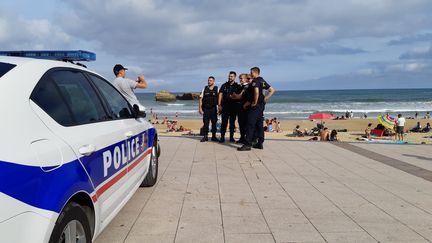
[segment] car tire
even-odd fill
[[[161,149],[159,143],[157,145],[157,157],[159,158],[161,153]]]
[[[71,242],[76,243],[92,243],[92,236],[89,221],[82,207],[75,203],[72,202],[67,204],[60,214],[57,220],[50,238],[49,243],[67,243]]]
[[[152,149],[150,159],[149,167],[148,172],[146,176],[142,182],[140,186],[141,187],[150,187],[154,185],[156,183],[158,175],[158,151],[157,146],[153,146]]]

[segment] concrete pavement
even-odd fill
[[[265,149],[248,152],[237,152],[234,144],[200,143],[198,139],[187,138],[161,137],[162,152],[159,170],[159,182],[152,188],[140,188],[131,200],[95,242],[305,242],[430,242],[432,238],[432,182],[427,178],[432,178],[432,147],[427,145],[336,144],[320,142],[266,141]]]

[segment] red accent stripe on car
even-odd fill
[[[96,202],[101,195],[105,192],[117,182],[126,175],[128,171],[130,171],[143,161],[145,157],[151,153],[152,149],[153,148],[149,148],[129,166],[125,168],[119,173],[110,180],[96,191],[96,194],[93,196],[92,197],[93,202]]]

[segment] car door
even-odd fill
[[[106,109],[96,90],[82,71],[73,69],[56,69],[48,72],[43,78],[42,82],[50,83],[54,85],[62,97],[73,120],[70,124],[56,125],[50,124],[50,128],[72,148],[90,177],[95,190],[92,196],[93,201],[97,203],[101,222],[103,221],[114,211],[118,208],[126,195],[125,184],[127,180],[127,166],[128,162],[126,144],[126,131],[122,120],[114,119],[108,114]]]
[[[152,152],[148,142],[150,136],[154,135],[154,129],[150,130],[151,126],[149,122],[142,118],[134,119],[129,119],[127,110],[131,108],[131,106],[123,96],[107,81],[101,77],[90,73],[87,73],[89,77],[105,99],[108,107],[109,114],[116,119],[121,119],[126,130],[127,138],[126,143],[131,152],[128,169],[128,181],[126,182],[128,190],[132,190],[132,188],[141,183],[142,177],[148,170],[150,156],[146,156]]]

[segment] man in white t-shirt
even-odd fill
[[[402,140],[403,142],[404,138],[403,135],[404,133],[405,119],[402,115],[403,114],[398,114],[397,123],[397,127],[396,131],[398,139],[398,140]]]
[[[114,74],[116,78],[113,82],[113,84],[126,99],[132,106],[136,104],[137,105],[138,105],[140,111],[145,112],[145,106],[141,105],[136,96],[133,90],[134,89],[139,88],[143,89],[147,88],[147,83],[145,80],[143,75],[138,76],[137,80],[133,80],[125,78],[127,68],[124,67],[120,64],[116,64],[113,69]]]

